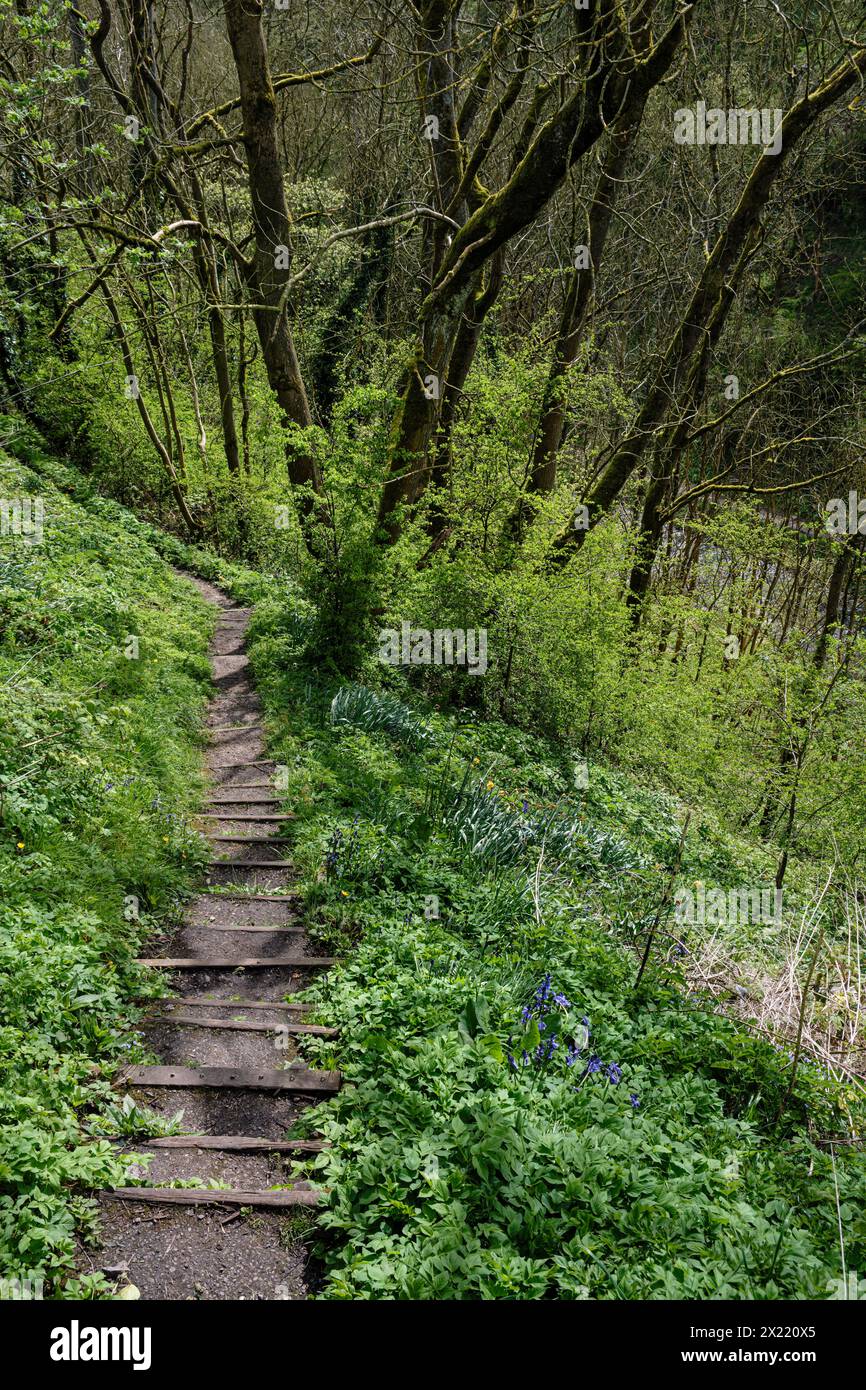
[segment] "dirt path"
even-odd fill
[[[149,959],[169,971],[180,999],[154,1009],[144,1033],[161,1066],[129,1068],[118,1081],[141,1101],[169,1117],[183,1110],[183,1129],[199,1137],[128,1141],[125,1151],[151,1155],[147,1187],[102,1194],[103,1246],[87,1263],[89,1268],[123,1271],[145,1299],[297,1299],[306,1297],[309,1279],[304,1241],[313,1224],[316,1195],[306,1183],[285,1186],[293,1155],[319,1145],[286,1139],[301,1109],[338,1088],[339,1073],[312,1072],[297,1058],[296,1039],[309,1029],[304,1006],[285,1002],[329,961],[313,954],[291,893],[292,866],[285,860],[287,815],[274,788],[275,765],[267,758],[260,702],[250,679],[244,638],[251,611],[233,606],[222,592],[204,581],[193,579],[205,599],[221,609],[210,653],[216,693],[208,712],[211,795],[200,825],[214,849],[205,890],[192,900],[177,935]],[[194,1179],[216,1179],[230,1189],[197,1194],[189,1189],[152,1190],[169,1182]]]

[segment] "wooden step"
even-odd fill
[[[209,842],[224,843],[283,845],[292,844],[292,840],[286,837],[274,836],[239,835],[211,834],[208,836]]]
[[[269,926],[244,924],[230,925],[221,925],[210,923],[196,924],[186,923],[187,930],[197,931],[202,930],[220,932],[243,932],[264,934],[271,933],[301,933],[305,931],[305,926],[301,923],[291,923]]]
[[[340,1089],[341,1075],[338,1071],[315,1071],[304,1068],[290,1068],[279,1070],[217,1066],[188,1067],[165,1065],[149,1066],[143,1065],[124,1067],[115,1078],[114,1084],[126,1086],[182,1088],[239,1089],[302,1093],[335,1093]]]
[[[235,1135],[181,1135],[161,1137],[146,1140],[136,1139],[132,1142],[136,1151],[142,1147],[181,1149],[185,1148],[208,1149],[238,1152],[320,1152],[329,1147],[329,1141],[317,1140],[269,1140],[265,1138]]]
[[[270,1207],[317,1206],[321,1197],[315,1190],[294,1188],[278,1191],[260,1191],[131,1187],[130,1187],[107,1189],[99,1194],[102,1198],[182,1205],[220,1205]]]
[[[251,1009],[286,1010],[298,1012],[309,1012],[313,1006],[305,1002],[293,1003],[266,1000],[244,1001],[215,999],[211,1000],[198,1000],[179,997],[178,998],[148,999],[144,1001],[159,1006],[176,1006],[184,1008],[230,1008],[240,1013]]]
[[[276,894],[254,893],[236,891],[221,890],[206,892],[200,896],[237,901],[264,901],[290,903],[299,899],[299,893]]]
[[[235,959],[224,957],[136,958],[137,964],[154,968],[203,970],[214,969],[306,967],[315,968],[329,966],[335,963],[335,957],[281,956],[264,958],[247,958]]]
[[[228,806],[245,804],[260,805],[278,805],[281,799],[275,795],[262,796],[230,798],[221,796],[208,797],[208,806]]]
[[[227,790],[258,790],[273,789],[273,782],[263,782],[247,784],[228,783],[219,783],[213,784],[217,787],[222,787]],[[221,769],[213,769],[217,771]]]
[[[161,1021],[167,1023],[228,1031],[245,1031],[269,1033],[274,1032],[325,1037],[334,1037],[338,1033],[335,1028],[319,1025],[295,1023],[277,1024],[250,1022],[241,1020],[205,1018],[173,1011],[162,1014]]]
[[[238,815],[233,815],[225,813],[203,812],[200,817],[219,821],[232,822],[244,822],[265,823],[289,821],[295,819],[294,813],[288,813],[260,814],[250,813]]]
[[[284,797],[271,786],[260,789],[239,787],[229,784],[218,784],[212,787],[212,794],[207,798],[210,804],[226,801],[230,804],[235,804],[225,793],[248,790],[258,790],[260,794],[251,798],[246,796],[236,798],[238,802],[249,802],[253,804],[268,804],[281,801]],[[267,791],[268,795],[262,795],[262,791]]]
[[[267,766],[276,766],[274,759],[268,758],[257,760],[243,760],[228,764],[221,764],[211,770],[215,772],[234,770],[240,768]]]
[[[262,723],[244,723],[224,726],[205,726],[206,732],[210,734],[216,733],[242,731],[263,731],[264,727]]]
[[[207,866],[209,869],[218,868],[287,869],[294,868],[290,860],[255,860],[239,859],[233,860],[217,859],[209,861]]]

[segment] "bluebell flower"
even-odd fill
[[[631,1105],[633,1109],[637,1109],[640,1105],[640,1101],[638,1097],[635,1093],[630,1093],[629,1100]]]
[[[552,976],[548,973],[545,977],[536,993],[536,1000],[540,1003],[546,1003],[551,990]]]
[[[622,1072],[620,1067],[616,1064],[611,1064],[606,1068],[606,1073],[611,1084],[616,1085],[622,1080]]]
[[[602,1068],[601,1058],[594,1054],[589,1060],[586,1070],[589,1075],[597,1072]]]

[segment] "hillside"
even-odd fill
[[[340,1068],[343,1091],[302,1115],[292,1133],[326,1137],[334,1146],[297,1170],[330,1191],[318,1228],[326,1298],[826,1299],[840,1276],[840,1225],[848,1266],[858,1268],[866,1171],[860,1148],[843,1143],[858,1127],[863,1087],[836,1068],[829,1076],[813,1043],[794,1059],[796,1026],[771,1013],[769,1035],[752,1018],[782,967],[779,930],[721,931],[728,972],[720,987],[706,979],[707,931],[674,918],[673,883],[728,890],[772,871],[773,857],[727,835],[697,806],[681,844],[685,805],[594,761],[579,780],[561,748],[496,721],[435,710],[390,674],[386,686],[328,680],[310,659],[315,610],[280,581],[180,545],[101,497],[33,447],[31,468],[7,458],[3,487],[44,496],[44,537],[38,545],[4,544],[3,638],[4,744],[4,1169],[13,1191],[3,1199],[6,1268],[41,1272],[60,1297],[80,1296],[83,1286],[69,1270],[74,1238],[94,1240],[92,1190],[131,1180],[117,1149],[98,1134],[148,1134],[147,1113],[125,1122],[109,1082],[118,1063],[145,1060],[134,996],[160,990],[132,958],[177,912],[204,850],[189,821],[197,813],[207,630],[200,599],[157,551],[220,580],[240,603],[255,601],[248,645],[290,824],[296,883],[315,942],[342,960],[305,991],[312,1021],[340,1029],[338,1041],[302,1040],[307,1065]],[[124,655],[131,632],[139,636],[138,658]]]
[[[281,1330],[313,1354],[315,1320],[353,1304],[426,1305],[591,1303],[607,1365],[663,1372],[689,1361],[811,1363],[826,1379],[847,1347],[837,1304],[866,1298],[866,876],[866,261],[866,18],[861,0],[707,5],[700,0],[314,0],[0,0],[0,1304],[23,1303],[58,1365],[87,1359],[227,1378],[285,1375]]]

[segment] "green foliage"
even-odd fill
[[[331,706],[331,723],[336,727],[342,725],[353,726],[368,732],[381,732],[410,748],[419,748],[430,738],[430,730],[395,698],[357,685],[348,685],[341,688],[334,697]]]
[[[431,738],[420,744],[400,737],[402,716],[364,691],[357,709],[374,712],[364,733],[331,722],[328,700],[309,703],[307,668],[277,663],[273,639],[262,629],[250,651],[267,707],[283,731],[276,756],[289,768],[288,800],[297,813],[295,851],[309,911],[324,944],[341,947],[346,959],[306,993],[320,1021],[339,1026],[339,1042],[306,1041],[310,1063],[341,1068],[346,1082],[338,1098],[307,1112],[301,1125],[330,1139],[333,1147],[301,1167],[331,1194],[321,1219],[326,1298],[790,1299],[827,1296],[840,1267],[830,1154],[813,1137],[845,1128],[862,1107],[853,1089],[830,1085],[810,1062],[803,1067],[781,1128],[775,1119],[790,1078],[789,1056],[718,1013],[712,998],[684,993],[676,940],[665,921],[641,996],[632,991],[640,948],[678,845],[682,807],[593,762],[586,790],[576,789],[562,749],[492,720],[430,713]],[[866,1163],[856,1145],[836,1154],[848,1262],[863,1259],[866,1228],[857,1214],[866,1192]],[[726,838],[704,825],[688,838],[682,869],[732,879],[749,871]],[[543,1016],[532,1008],[546,975],[560,1002]]]
[[[121,1181],[124,1168],[112,1144],[91,1135],[129,1132],[130,1115],[121,1125],[108,1081],[117,1064],[137,1056],[134,997],[153,988],[134,959],[147,932],[175,912],[203,851],[187,820],[199,797],[199,719],[207,688],[207,617],[198,596],[155,553],[132,518],[115,504],[92,496],[85,504],[68,501],[49,480],[51,470],[34,445],[36,472],[0,458],[0,495],[42,498],[45,527],[40,541],[12,533],[0,539],[0,931],[0,1265],[5,1275],[39,1276],[61,1297],[77,1237],[92,1235],[94,1205],[85,1192]]]

